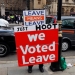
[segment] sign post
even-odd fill
[[[61,69],[60,70],[60,65],[61,59],[60,61],[61,57],[62,45],[62,34],[61,27],[62,23],[61,18],[61,14],[62,4],[62,0],[58,0],[58,5],[57,18],[57,22],[59,25],[59,31],[58,36],[59,34],[58,38],[59,36],[59,42],[58,55],[58,62],[55,62],[51,63],[50,69],[53,71],[60,71]]]
[[[24,27],[20,26],[14,28],[15,35],[16,45],[17,53],[18,61],[18,65],[21,66],[25,66],[34,65],[47,63],[54,62],[58,61],[58,25],[54,25],[50,24],[48,25],[39,25],[25,26]]]

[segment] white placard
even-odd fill
[[[56,24],[52,25],[54,24],[45,24],[43,25],[38,25],[26,26],[15,26],[14,28],[14,32],[22,32],[33,31],[44,30],[57,29],[58,29],[59,25],[58,24],[54,25]]]
[[[23,12],[24,22],[24,26],[28,26],[37,25],[42,25],[46,23],[46,19],[45,21],[46,17],[46,15],[45,10],[26,10],[24,11]]]

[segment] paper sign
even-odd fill
[[[45,24],[45,20],[46,22],[45,18],[46,18],[45,14],[45,10],[25,10],[27,11],[23,11],[24,22],[24,26],[39,25]]]

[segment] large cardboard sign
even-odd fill
[[[45,24],[45,20],[46,22],[45,17],[46,13],[45,15],[45,10],[25,10],[27,11],[23,11],[24,22],[24,26],[39,25]]]
[[[15,33],[16,47],[17,49],[18,63],[19,66],[24,66],[33,65],[48,63],[58,61],[58,25],[54,26],[55,25],[35,25],[37,26],[32,25],[34,26],[20,27],[15,27],[14,29]],[[51,26],[51,30],[50,28]]]

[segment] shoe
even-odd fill
[[[28,70],[28,73],[32,73],[32,69],[30,67]]]
[[[44,70],[43,68],[39,68],[40,72],[42,72],[43,74]]]

